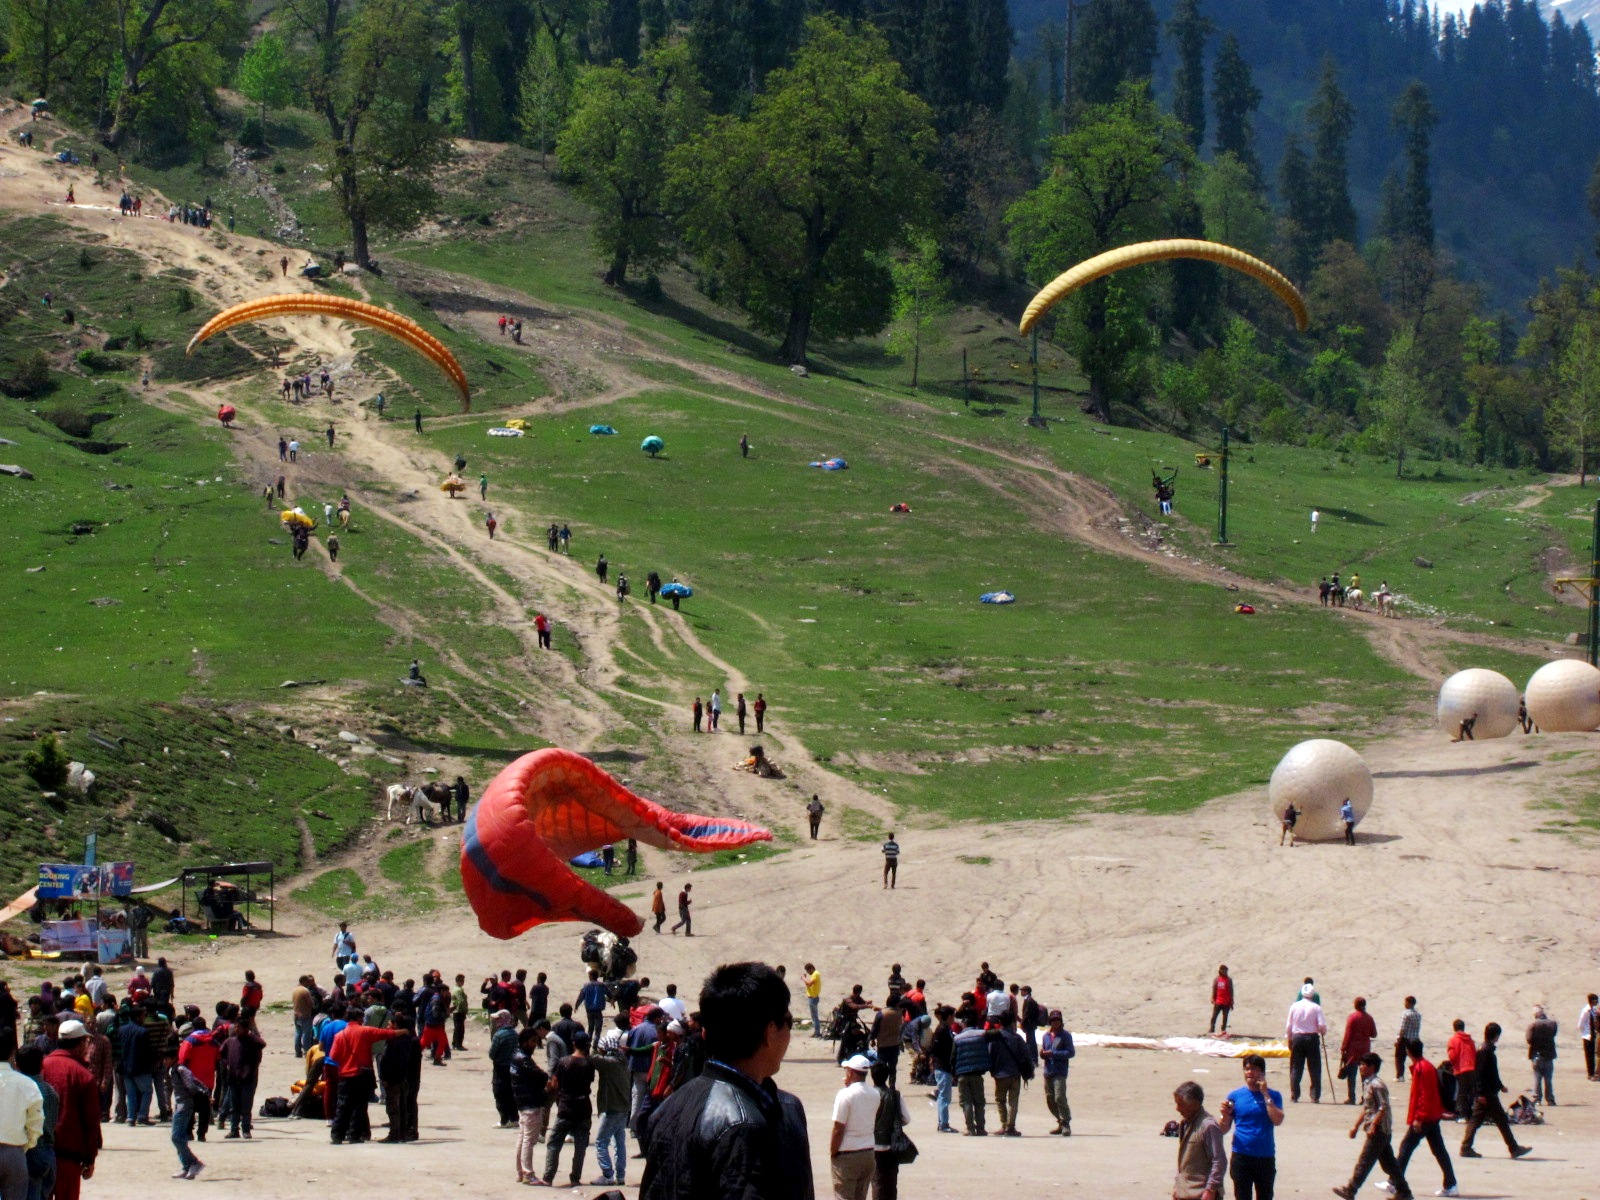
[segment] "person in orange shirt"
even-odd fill
[[[327,1058],[338,1065],[337,1106],[330,1139],[333,1144],[365,1142],[372,1138],[367,1106],[375,1092],[375,1075],[372,1050],[375,1044],[402,1036],[404,1030],[369,1027],[362,1023],[363,1009],[353,1008],[347,1012],[347,1026],[334,1037]]]
[[[1461,1124],[1471,1116],[1476,1096],[1476,1081],[1477,1051],[1473,1038],[1465,1030],[1464,1020],[1458,1018],[1453,1021],[1453,1033],[1447,1045],[1447,1053],[1454,1075],[1456,1088],[1454,1109],[1456,1121]]]

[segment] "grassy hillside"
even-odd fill
[[[88,699],[6,705],[0,727],[0,837],[7,845],[0,876],[7,898],[37,881],[38,862],[81,861],[86,833],[96,831],[101,861],[136,860],[138,884],[158,881],[185,866],[256,858],[272,860],[282,876],[303,866],[302,841],[324,855],[343,845],[370,814],[372,787],[366,777],[350,775],[315,751],[275,733],[269,726],[217,710],[170,704]],[[22,757],[44,731],[58,731],[65,752],[89,765],[98,778],[87,799],[62,789],[50,799],[23,769]]]

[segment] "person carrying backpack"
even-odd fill
[[[909,1139],[904,1138],[903,1128],[911,1119],[903,1096],[893,1085],[892,1071],[889,1064],[880,1062],[871,1067],[871,1080],[881,1095],[874,1123],[874,1163],[873,1194],[876,1200],[898,1200],[898,1174]]]

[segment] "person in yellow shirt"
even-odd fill
[[[804,967],[803,982],[813,1028],[813,1038],[819,1039],[824,1037],[824,1031],[821,1026],[819,1011],[819,1002],[822,984],[822,977],[814,964],[807,962]]]

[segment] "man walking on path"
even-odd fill
[[[1340,1076],[1347,1081],[1347,1104],[1356,1104],[1356,1077],[1367,1078],[1358,1071],[1361,1061],[1372,1048],[1372,1044],[1377,1035],[1375,1021],[1366,1010],[1366,999],[1356,996],[1351,1013],[1347,1017],[1340,1049]]]
[[[607,998],[605,986],[600,980],[599,972],[591,968],[588,973],[588,980],[579,991],[578,998],[578,1006],[584,1011],[587,1024],[587,1028],[592,1044],[598,1039],[602,1029]]]
[[[708,707],[709,713],[709,730],[714,732],[719,730],[721,710],[720,690],[714,689],[711,695]]]
[[[1002,1133],[1008,1137],[1022,1137],[1016,1126],[1023,1082],[1032,1080],[1034,1072],[1026,1044],[1016,1030],[1015,1013],[1006,1012],[1001,1019],[999,1032],[990,1031],[991,1071],[994,1082],[995,1100]]]
[[[1499,1097],[1506,1089],[1498,1071],[1496,1044],[1502,1032],[1500,1024],[1491,1022],[1485,1027],[1483,1040],[1476,1051],[1477,1095],[1475,1105],[1467,1124],[1460,1150],[1461,1156],[1470,1158],[1483,1157],[1472,1148],[1477,1131],[1485,1121],[1491,1121],[1499,1129],[1511,1158],[1520,1158],[1531,1152],[1531,1147],[1518,1145]]]
[[[489,486],[486,473],[480,475],[479,481],[480,495],[480,499],[486,501],[488,486]]]
[[[822,818],[825,810],[818,795],[814,794],[806,808],[808,816],[811,840],[817,840]],[[741,712],[741,733],[743,720]]]
[[[1211,1001],[1213,1007],[1209,1032],[1216,1033],[1219,1014],[1221,1018],[1221,1033],[1226,1036],[1229,1017],[1234,1004],[1233,982],[1226,964],[1219,966],[1217,975],[1213,982]]]
[[[1320,1006],[1312,997],[1315,988],[1308,983],[1302,986],[1301,997],[1290,1007],[1286,1023],[1286,1036],[1289,1041],[1291,1056],[1290,1090],[1292,1103],[1300,1100],[1302,1072],[1309,1066],[1311,1081],[1310,1091],[1312,1103],[1319,1103],[1321,1092],[1321,1038],[1327,1032],[1326,1019]]]
[[[767,708],[767,704],[762,693],[758,693],[753,709],[756,723],[756,731],[758,735],[764,732],[764,716]]]
[[[1416,997],[1406,996],[1404,1002],[1404,1007],[1394,1047],[1395,1054],[1396,1077],[1398,1082],[1404,1082],[1410,1041],[1420,1038],[1421,1013],[1416,1009]]]
[[[736,698],[735,714],[738,722],[740,736],[745,735],[746,727],[747,706],[743,692],[738,692]]]
[[[1459,1195],[1452,1165],[1439,1128],[1443,1113],[1436,1068],[1425,1059],[1423,1043],[1418,1039],[1412,1039],[1407,1047],[1412,1076],[1407,1118],[1407,1131],[1402,1140],[1397,1156],[1397,1169],[1394,1173],[1397,1195],[1404,1195],[1404,1176],[1411,1157],[1418,1145],[1426,1141],[1442,1172],[1442,1188],[1437,1194],[1451,1197]]]
[[[692,936],[692,924],[690,910],[692,899],[690,895],[692,888],[692,883],[685,883],[677,898],[677,903],[679,919],[671,928],[671,933],[675,935],[679,927],[684,928],[686,937]]]
[[[883,871],[883,888],[892,890],[896,884],[897,878],[898,860],[900,853],[900,847],[896,841],[894,832],[890,831],[887,839],[882,846],[882,852],[884,860]]]
[[[1556,1057],[1557,1022],[1549,1018],[1543,1005],[1535,1005],[1534,1018],[1528,1027],[1526,1035],[1528,1058],[1532,1066],[1534,1102],[1556,1106],[1553,1090],[1553,1075]]]
[[[89,1045],[88,1031],[81,1021],[70,1019],[61,1022],[56,1034],[58,1047],[46,1055],[39,1077],[55,1090],[60,1101],[53,1137],[56,1160],[56,1182],[54,1196],[60,1200],[79,1200],[82,1180],[92,1178],[102,1141],[99,1083],[84,1061]]]
[[[1368,1051],[1357,1061],[1363,1087],[1363,1108],[1349,1134],[1352,1140],[1364,1129],[1366,1136],[1349,1183],[1331,1190],[1343,1200],[1353,1200],[1375,1165],[1380,1166],[1389,1179],[1389,1191],[1399,1200],[1410,1200],[1412,1194],[1392,1150],[1392,1112],[1387,1086],[1378,1074],[1382,1064],[1381,1055]]]

